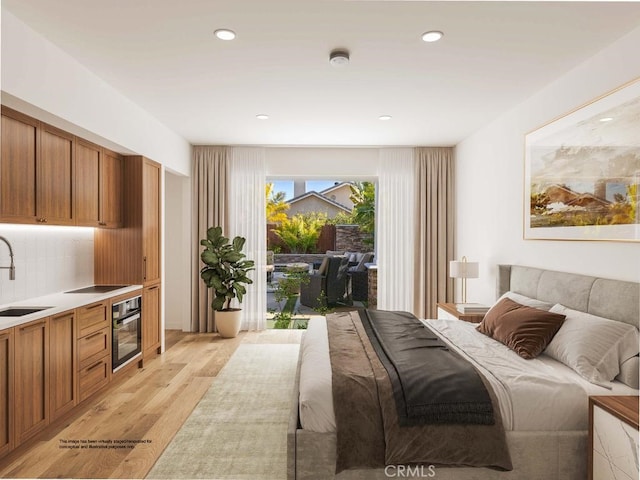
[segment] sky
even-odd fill
[[[273,192],[285,192],[286,196],[285,199],[287,200],[293,198],[293,180],[287,180],[283,181],[273,181],[274,187]],[[334,185],[336,182],[332,180],[315,180],[311,181],[306,181],[306,192],[313,191],[319,192]]]

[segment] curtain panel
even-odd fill
[[[414,150],[410,148],[382,148],[379,154],[378,197],[376,209],[376,241],[378,274],[377,306],[379,309],[413,311],[414,303],[414,273],[415,223],[414,212],[415,202],[414,161]]]
[[[417,203],[415,209],[415,293],[414,314],[421,318],[437,318],[437,302],[453,302],[454,282],[448,275],[448,262],[454,259],[454,223],[455,219],[454,196],[454,153],[452,148],[419,147],[415,149],[416,160],[414,173]]]
[[[191,332],[216,332],[214,314],[211,308],[213,296],[200,277],[200,271],[203,265],[200,258],[201,251],[200,240],[206,238],[207,228],[214,226],[221,226],[224,232],[228,232],[228,217],[227,213],[228,205],[228,148],[223,146],[195,146],[193,150],[192,227],[192,304]]]
[[[231,147],[230,152],[229,175],[229,236],[243,236],[246,240],[244,251],[248,259],[254,261],[256,268],[248,275],[254,282],[246,286],[247,292],[242,304],[242,330],[262,330],[266,328],[266,203],[265,193],[266,175],[265,149],[254,147]]]

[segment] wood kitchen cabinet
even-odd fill
[[[39,151],[37,155],[36,182],[36,207],[37,217],[36,222],[58,225],[73,225],[75,221],[73,213],[73,187],[74,157],[74,136],[63,131],[45,124],[41,124],[40,133]]]
[[[160,260],[161,244],[161,206],[160,202],[161,182],[161,166],[155,162],[140,156],[126,156],[124,160],[124,170],[123,185],[124,189],[123,229],[115,230],[97,230],[95,234],[94,247],[94,277],[96,283],[113,284],[141,284],[146,286],[158,283],[161,277]]]
[[[124,161],[123,190],[124,194],[123,229],[96,229],[94,240],[94,278],[96,283],[113,284],[140,284],[144,286],[142,313],[144,319],[142,333],[143,351],[149,352],[160,347],[161,327],[161,188],[162,176],[161,165],[141,156],[126,156]]]
[[[122,226],[123,165],[124,161],[123,156],[103,148],[100,166],[100,183],[99,187],[100,197],[100,226],[110,228],[117,228]]]
[[[75,202],[74,200],[76,225],[109,228],[116,228],[121,226],[122,222],[121,214],[122,176],[122,157],[116,153],[81,139],[76,139],[76,147],[75,162],[76,166],[74,179],[75,187]]]
[[[103,301],[82,307],[77,309],[78,322],[77,333],[78,363],[78,388],[79,400],[83,401],[109,383],[111,376],[111,330],[109,302]]]
[[[75,194],[74,203],[76,215],[76,221],[77,225],[98,227],[100,220],[100,167],[102,160],[102,149],[98,146],[82,140],[76,140],[76,165],[74,181],[75,185]]]
[[[13,387],[14,383],[13,379],[14,371],[13,361],[14,349],[14,338],[13,329],[9,329],[0,331],[0,458],[7,454],[14,446],[13,435],[14,403]]]
[[[16,407],[14,428],[16,445],[20,444],[46,427],[49,422],[49,350],[50,346],[49,337],[49,317],[20,325],[14,329],[15,343],[14,361],[15,367],[14,376],[14,400]]]
[[[35,223],[37,218],[36,205],[36,160],[38,127],[39,122],[25,115],[2,106],[1,142],[0,181],[0,218],[3,222],[20,223]]]
[[[2,111],[2,145],[0,167],[0,218],[3,222],[69,225],[74,223],[72,198],[73,194],[74,136],[3,106]]]
[[[146,357],[151,354],[152,355],[159,351],[161,344],[160,318],[161,302],[161,294],[160,284],[157,284],[143,288],[142,305],[142,344],[143,356]]]
[[[110,228],[122,227],[123,163],[123,156],[6,107],[2,105],[2,138],[0,164],[0,222],[11,223],[31,223],[57,225],[73,225]]]
[[[143,159],[143,174],[142,179],[143,183],[142,196],[142,222],[143,262],[143,284],[149,285],[160,281],[161,244],[160,240],[161,212],[161,169],[160,165],[147,159]]]
[[[50,317],[49,348],[50,393],[49,391],[50,419],[54,420],[70,410],[78,403],[77,382],[76,335],[76,316],[74,310]]]

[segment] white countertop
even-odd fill
[[[142,285],[131,285],[104,293],[64,293],[62,292],[6,304],[0,305],[0,311],[10,307],[51,307],[40,311],[18,317],[3,317],[0,313],[0,330],[9,328],[63,312],[104,300],[110,298],[142,289]]]

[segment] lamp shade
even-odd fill
[[[469,262],[465,260],[462,261],[450,261],[449,269],[450,271],[449,275],[453,278],[479,278],[479,262]]]

